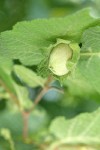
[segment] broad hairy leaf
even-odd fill
[[[10,90],[11,92],[15,93],[15,91],[12,78],[11,75],[11,73],[9,67],[5,66],[0,66],[0,78],[1,86],[3,82],[4,87],[4,89],[6,85],[6,88]]]
[[[85,31],[82,37],[82,48],[81,50],[79,63],[77,65],[76,71],[74,73],[74,78],[78,79],[82,79],[89,84],[98,92],[100,93],[100,26],[95,26],[97,27],[93,27]]]
[[[14,84],[14,88],[16,92],[17,99],[18,99],[20,109],[24,110],[22,109],[28,109],[32,107],[33,103],[31,99],[29,98],[29,94],[28,87],[27,89],[24,85],[24,87],[19,85],[15,83]]]
[[[42,77],[41,77],[36,74],[36,73],[29,69],[21,65],[15,65],[13,71],[14,69],[14,71],[19,79],[24,83],[31,87],[42,86],[43,88],[45,81]]]
[[[56,141],[51,145],[51,149],[50,150],[61,146],[62,145],[66,145],[64,144],[71,145],[81,145],[79,144],[95,146],[100,146],[100,107],[99,109],[91,113],[84,113],[77,116],[76,117],[69,120],[68,120],[63,117],[59,117],[53,120],[50,127],[50,133],[51,133],[56,137]],[[70,150],[69,148],[68,150]]]
[[[25,65],[35,65],[41,62],[41,60],[43,60],[45,56],[45,53],[49,53],[44,51],[44,47],[47,47],[51,45],[49,44],[53,44],[56,42],[57,38],[60,38],[69,40],[73,40],[79,42],[80,40],[81,35],[85,29],[89,27],[89,26],[93,26],[98,23],[98,19],[93,18],[90,14],[90,9],[84,9],[72,15],[68,16],[64,18],[54,19],[45,19],[39,20],[41,19],[31,21],[29,22],[23,21],[25,22],[18,23],[15,25],[12,31],[8,31],[1,33],[0,40],[0,56],[4,58],[6,58],[4,60],[5,62],[7,57],[8,58],[13,60],[14,59],[18,59]]]

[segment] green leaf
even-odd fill
[[[32,102],[29,98],[29,96],[28,89],[25,87],[23,87],[17,84],[13,79],[11,75],[11,73],[10,69],[6,66],[4,69],[4,67],[0,67],[0,78],[1,86],[3,86],[6,91],[10,95],[9,98],[11,98],[13,101],[14,102],[22,109],[25,108],[30,108],[28,107],[32,106]],[[11,97],[10,97],[11,95],[15,95]],[[16,96],[16,100],[15,98]]]
[[[50,133],[52,133],[56,138],[58,140],[51,145],[52,149],[53,150],[53,148],[58,147],[61,145],[67,144],[68,145],[79,145],[81,144],[94,146],[92,145],[100,145],[100,107],[99,109],[91,113],[84,113],[77,116],[76,117],[69,120],[68,120],[63,117],[59,117],[53,120],[50,127]]]
[[[100,93],[100,26],[95,26],[97,27],[93,27],[85,31],[83,35],[82,40],[81,40],[83,45],[81,50],[80,59],[80,60],[77,66],[75,74],[76,78],[78,79],[80,75],[80,78],[82,78],[89,84],[98,92]]]
[[[32,107],[33,103],[31,99],[29,97],[29,93],[28,88],[21,86],[15,83],[14,86],[16,92],[17,98],[19,102],[20,107],[23,111],[23,109],[27,109],[27,110]]]
[[[3,85],[7,87],[6,88],[10,90],[11,92],[15,93],[14,84],[12,79],[11,74],[9,67],[5,66],[0,66],[0,79],[2,83],[3,81]]]
[[[13,101],[17,103],[20,107],[21,109],[26,108],[24,109],[29,109],[33,104],[32,100],[30,100],[29,96],[29,92],[27,87],[23,86],[20,85],[15,82],[11,75],[11,71],[6,65],[5,69],[3,65],[1,68],[0,66],[0,80],[1,80],[0,82],[3,83],[4,88],[6,88],[7,92],[15,95],[16,96],[16,100],[12,98]],[[14,70],[20,79],[24,82],[29,86],[31,87],[42,86],[42,88],[45,82],[45,79],[43,79],[40,77],[35,74],[37,73],[35,73],[29,69],[19,65],[20,66],[16,65],[15,64]]]
[[[44,48],[50,46],[50,44],[54,44],[55,43],[57,38],[61,38],[66,40],[74,40],[74,42],[79,42],[80,40],[80,38],[84,30],[90,26],[95,26],[95,24],[98,24],[98,19],[93,18],[90,14],[90,9],[84,9],[72,15],[68,16],[64,18],[54,19],[42,19],[34,20],[29,22],[23,21],[25,22],[17,23],[14,27],[12,31],[7,31],[2,33],[0,37],[0,55],[4,58],[5,58],[3,62],[2,60],[2,64],[4,62],[6,58],[12,59],[18,59],[25,65],[35,65],[40,63],[45,57],[45,53],[47,54],[48,52],[44,52]]]
[[[76,68],[76,70],[72,75],[73,76],[69,76],[65,81],[64,79],[63,85],[67,88],[67,92],[72,96],[74,97],[77,96],[83,98],[87,98],[85,99],[89,98],[91,101],[91,99],[94,100],[98,100],[99,102],[100,93],[98,93],[98,91],[92,86],[91,85],[84,77],[84,76],[81,75],[79,71],[77,71],[79,68]]]
[[[9,129],[5,128],[1,128],[0,134],[5,140],[9,142],[10,148],[11,150],[15,150],[14,141],[13,140],[10,132]]]
[[[31,87],[42,86],[43,88],[45,81],[45,79],[44,79],[36,74],[36,73],[29,69],[23,66],[19,65],[15,65],[14,67],[14,71],[19,79],[24,83]]]

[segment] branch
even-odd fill
[[[23,139],[26,140],[27,140],[28,136],[28,121],[30,114],[34,109],[36,105],[40,102],[42,98],[48,90],[53,89],[58,91],[62,93],[65,93],[63,91],[59,89],[54,87],[50,87],[50,84],[52,80],[52,77],[48,77],[48,78],[43,88],[37,96],[35,100],[34,99],[34,103],[30,110],[26,112],[27,111],[23,111],[22,113],[24,126],[23,129]]]
[[[40,102],[42,98],[49,89],[50,88],[49,85],[51,83],[52,79],[51,75],[49,78],[48,76],[48,78],[44,86],[44,87],[37,96],[35,100],[34,99],[34,104],[30,110],[28,111],[31,113],[36,105]]]
[[[23,139],[26,140],[27,140],[28,136],[28,122],[30,114],[33,110],[35,106],[39,103],[45,93],[48,91],[50,82],[53,80],[51,79],[53,78],[49,77],[48,78],[44,86],[44,87],[37,96],[35,100],[34,99],[34,104],[29,111],[25,111],[25,109],[22,113],[23,121],[24,126],[23,124]]]
[[[28,111],[31,113],[37,104],[41,101],[42,97],[46,94],[48,90],[52,90],[52,89],[57,91],[63,94],[64,94],[64,91],[61,89],[54,87],[51,86],[51,88],[49,84],[51,83],[52,79],[52,77],[48,77],[48,78],[44,86],[44,87],[37,96],[35,100],[34,99],[34,104],[30,110]]]
[[[28,122],[30,115],[30,113],[28,112],[23,111],[22,113],[23,123],[23,139],[26,140],[28,139]]]

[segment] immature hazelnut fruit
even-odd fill
[[[77,63],[80,57],[80,48],[78,44],[79,43],[73,42],[75,41],[70,41],[62,39],[57,39],[57,42],[55,44],[51,44],[48,48],[49,52],[48,69],[51,70],[52,73],[57,76],[65,76],[69,74],[69,72],[71,73],[75,70],[76,66]]]
[[[62,76],[66,74],[70,71],[67,67],[67,65],[68,61],[72,58],[73,52],[69,45],[65,43],[59,43],[59,44],[52,48],[49,59],[49,68],[54,74],[58,76]]]

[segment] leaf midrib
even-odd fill
[[[84,52],[80,53],[80,56],[96,56],[100,57],[100,52],[89,52],[83,53]]]

